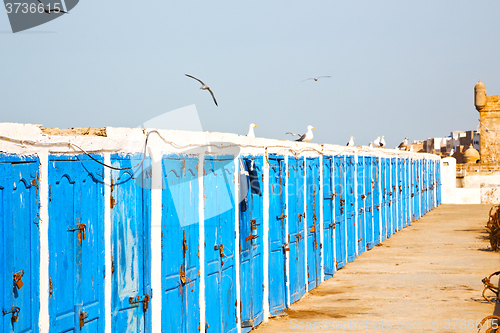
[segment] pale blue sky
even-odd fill
[[[316,126],[314,142],[344,144],[354,135],[356,144],[366,144],[379,135],[385,135],[388,146],[396,146],[406,135],[410,140],[449,135],[449,131],[476,129],[478,114],[473,105],[473,88],[479,78],[485,83],[488,94],[500,96],[500,1],[197,1],[88,1],[82,1],[67,15],[25,32],[11,34],[6,12],[0,14],[0,47],[1,77],[0,81],[1,121],[43,124],[48,127],[107,126],[135,127],[162,113],[192,104],[196,105],[204,130],[246,134],[249,122],[257,123],[256,136],[283,139],[287,131],[304,132],[308,124]],[[215,106],[208,92],[200,90],[197,82],[185,77],[185,73],[199,77],[212,88],[220,106]],[[308,77],[331,75],[329,79],[301,82]]]

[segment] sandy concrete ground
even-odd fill
[[[324,282],[299,301],[293,304],[284,316],[273,318],[256,328],[255,333],[274,332],[385,332],[389,331],[410,332],[477,332],[476,323],[488,315],[500,315],[500,304],[488,303],[481,296],[483,289],[482,279],[500,269],[500,254],[491,251],[485,227],[491,205],[442,205],[385,241],[336,272],[334,277]],[[498,286],[498,276],[491,281]]]

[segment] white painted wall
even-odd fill
[[[446,157],[441,160],[441,178],[442,186],[441,190],[442,202],[444,204],[455,204],[456,202],[456,159],[452,157]]]

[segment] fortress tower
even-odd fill
[[[474,103],[476,108],[480,114],[480,163],[500,163],[500,96],[487,96],[484,84],[479,80],[474,89],[475,93]]]

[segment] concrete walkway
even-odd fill
[[[500,315],[500,304],[488,303],[481,296],[483,288],[482,279],[500,269],[500,254],[491,251],[488,240],[484,239],[487,234],[485,227],[491,205],[442,205],[366,253],[336,272],[334,277],[326,281],[299,301],[291,305],[285,316],[273,318],[256,328],[255,333],[274,332],[385,332],[393,330],[403,332],[477,332],[476,323],[488,315]],[[496,286],[498,282],[497,276],[491,280]]]

